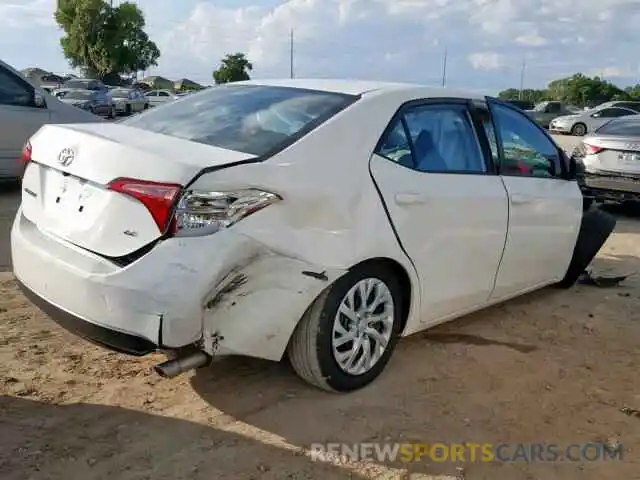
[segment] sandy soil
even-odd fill
[[[303,384],[286,365],[242,359],[223,359],[207,369],[172,380],[161,380],[149,369],[160,357],[137,359],[101,350],[60,330],[26,302],[16,289],[10,272],[0,273],[0,467],[2,479],[152,479],[283,479],[402,478],[412,472],[418,478],[505,479],[509,480],[640,479],[640,419],[620,412],[624,406],[640,409],[640,321],[640,278],[631,277],[618,287],[607,289],[581,285],[567,291],[547,289],[401,341],[384,375],[370,387],[348,396],[326,394]],[[314,442],[514,442],[585,443],[612,439],[624,444],[624,461],[570,463],[471,463],[359,464],[337,465],[312,461],[304,449]],[[635,274],[640,267],[640,218],[621,215],[616,232],[594,263],[596,273]]]

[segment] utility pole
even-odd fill
[[[523,93],[524,79],[525,72],[526,66],[526,60],[523,60],[522,65],[520,78],[520,82],[519,99],[522,100]]]
[[[294,77],[294,33],[293,29],[291,29],[290,34],[290,78],[293,79]]]
[[[447,48],[445,48],[444,53],[442,69],[442,87],[446,87],[446,76],[447,60],[448,52]]]

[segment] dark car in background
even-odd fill
[[[530,110],[534,108],[534,103],[530,101],[524,100],[506,100],[506,102],[519,108],[523,110]]]
[[[102,91],[74,89],[66,91],[66,93],[59,99],[64,103],[70,104],[82,109],[103,117],[110,118],[115,118],[116,114],[116,107],[111,97],[108,93]]]

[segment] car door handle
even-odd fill
[[[395,195],[395,200],[396,204],[401,205],[407,205],[420,204],[427,203],[428,199],[427,195],[418,193],[400,193]]]
[[[517,195],[512,195],[510,198],[512,204],[517,205],[526,204],[531,202],[532,201],[530,197],[523,195],[515,194]]]

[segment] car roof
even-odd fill
[[[431,87],[419,84],[340,79],[265,79],[236,82],[234,84],[254,85],[295,88],[330,92],[351,95],[362,95],[373,92],[380,93],[387,91],[405,91],[412,94],[419,92],[421,97],[434,97],[484,99],[485,95],[477,92],[437,87]]]

